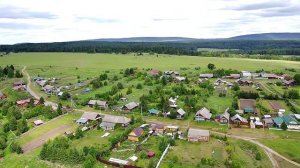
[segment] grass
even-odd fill
[[[241,140],[237,140],[231,139],[230,142],[233,146],[233,159],[240,163],[242,167],[247,167],[249,168],[261,166],[265,168],[269,168],[273,167],[270,165],[272,165],[269,159],[266,155],[262,149],[251,143],[246,141]],[[261,156],[261,160],[256,160],[255,157],[257,151],[260,152]],[[257,149],[253,148],[256,147],[257,147]]]
[[[177,156],[179,160],[178,161],[178,162],[174,164],[174,167],[196,167],[196,165],[200,162],[201,158],[212,158],[217,160],[217,166],[215,167],[225,167],[223,163],[227,157],[227,154],[224,147],[225,145],[224,143],[212,138],[211,138],[209,142],[207,142],[191,143],[185,140],[178,140],[176,141],[176,145],[170,149],[163,161],[161,167],[164,168],[168,167],[169,163],[173,158]]]
[[[158,149],[158,146],[160,137],[155,136],[151,136],[146,142],[142,144],[142,151],[135,152],[136,146],[137,143],[132,142],[128,140],[124,141],[121,145],[117,150],[118,151],[113,151],[110,157],[117,158],[125,160],[129,160],[129,157],[135,155],[138,157],[138,161],[134,162],[132,162],[134,166],[135,165],[136,165],[140,167],[147,167],[149,163],[150,159],[146,158],[141,158],[140,155],[142,152],[143,151],[147,153],[148,150],[154,151],[155,153],[155,155],[152,159],[157,163],[160,157],[160,153]],[[128,149],[133,149],[131,150],[127,150]],[[126,150],[126,151],[122,151],[122,150]]]
[[[279,153],[285,156],[290,159],[299,163],[300,163],[300,150],[299,145],[300,147],[300,142],[299,140],[285,139],[278,139],[276,140],[260,140],[260,142],[261,142],[267,146],[273,149]]]
[[[61,77],[73,77],[81,74],[86,77],[88,76],[92,77],[98,75],[100,71],[118,69],[122,69],[130,67],[147,68],[157,68],[162,70],[177,69],[180,67],[188,67],[192,68],[197,67],[206,68],[208,63],[212,63],[216,65],[217,68],[244,70],[246,66],[248,70],[255,70],[260,69],[277,71],[278,70],[283,70],[286,68],[293,68],[299,71],[300,63],[298,62],[275,60],[260,60],[252,59],[230,58],[195,57],[189,56],[182,56],[160,55],[159,57],[146,55],[142,56],[135,56],[132,54],[121,55],[115,54],[97,54],[75,53],[14,53],[0,58],[0,65],[14,64],[17,65],[27,65],[30,69],[30,73],[34,75],[41,74],[46,74],[50,77],[57,77],[58,74]]]
[[[61,126],[65,124],[72,124],[74,123],[74,127],[76,126],[74,122],[73,122],[74,119],[78,119],[81,115],[81,113],[79,112],[72,112],[74,113],[67,114],[59,118],[57,118],[46,123],[33,130],[32,130],[20,137],[17,140],[20,145],[23,145],[31,141],[36,138],[37,138],[51,130]]]

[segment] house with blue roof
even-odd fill
[[[280,128],[282,123],[285,123],[286,124],[288,129],[295,129],[300,130],[300,124],[295,118],[290,115],[282,115],[284,116],[280,117],[273,118],[274,124],[276,127]]]

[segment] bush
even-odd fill
[[[23,153],[23,151],[19,144],[18,144],[15,142],[13,142],[10,146],[10,148],[11,152],[15,152],[15,153],[19,154]]]
[[[258,151],[256,154],[255,159],[257,160],[261,160],[262,158],[261,153]]]
[[[138,85],[137,83],[136,89],[142,89],[143,88],[141,83],[139,83]]]

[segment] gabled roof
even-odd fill
[[[284,122],[288,125],[298,125],[299,124],[297,120],[291,116],[289,115],[284,115],[280,118],[282,118]]]
[[[203,108],[198,111],[197,110],[196,116],[202,115],[201,116],[207,119],[210,119],[212,115],[209,110],[205,107],[203,107]]]
[[[106,106],[107,102],[106,101],[94,100],[90,100],[88,103],[88,105],[96,105],[96,104],[100,106]]]
[[[101,118],[99,113],[93,112],[84,112],[84,114],[80,117],[83,118],[90,120],[95,120],[99,118]]]
[[[230,114],[228,112],[229,108],[227,108],[224,113],[219,116],[222,117],[223,117],[227,119],[228,121],[230,117]]]
[[[190,128],[189,127],[188,133],[188,137],[196,137],[205,136],[209,136],[209,130],[196,129]]]
[[[147,111],[151,114],[159,114],[160,112],[160,111],[155,109],[151,109]]]
[[[164,124],[151,124],[151,129],[153,130],[160,129],[164,129],[165,125],[164,127]]]
[[[140,127],[133,129],[131,133],[129,134],[133,133],[138,137],[140,137],[144,132],[145,131],[141,128]]]
[[[107,122],[119,124],[127,124],[132,120],[128,118],[123,116],[117,116],[109,115],[105,115],[103,119],[102,118],[102,122]]]
[[[181,108],[177,110],[177,114],[178,112],[181,116],[185,114],[186,112]]]
[[[129,110],[131,110],[139,106],[138,105],[136,102],[131,102],[127,104],[123,107],[125,107]]]
[[[54,87],[55,86],[47,85],[43,87],[45,90],[52,90]]]
[[[203,78],[212,78],[213,76],[213,74],[200,74],[200,76],[198,77]]]
[[[248,122],[247,119],[246,119],[242,117],[238,114],[237,114],[232,117],[231,118],[232,121],[237,120],[241,121],[242,122],[246,122],[244,123]]]

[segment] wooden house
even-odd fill
[[[188,135],[187,137],[189,142],[208,142],[209,140],[209,130],[195,129],[191,128],[190,127],[188,131]]]
[[[144,130],[141,128],[140,127],[133,129],[128,135],[128,140],[136,142],[138,142],[140,137],[144,134]]]

